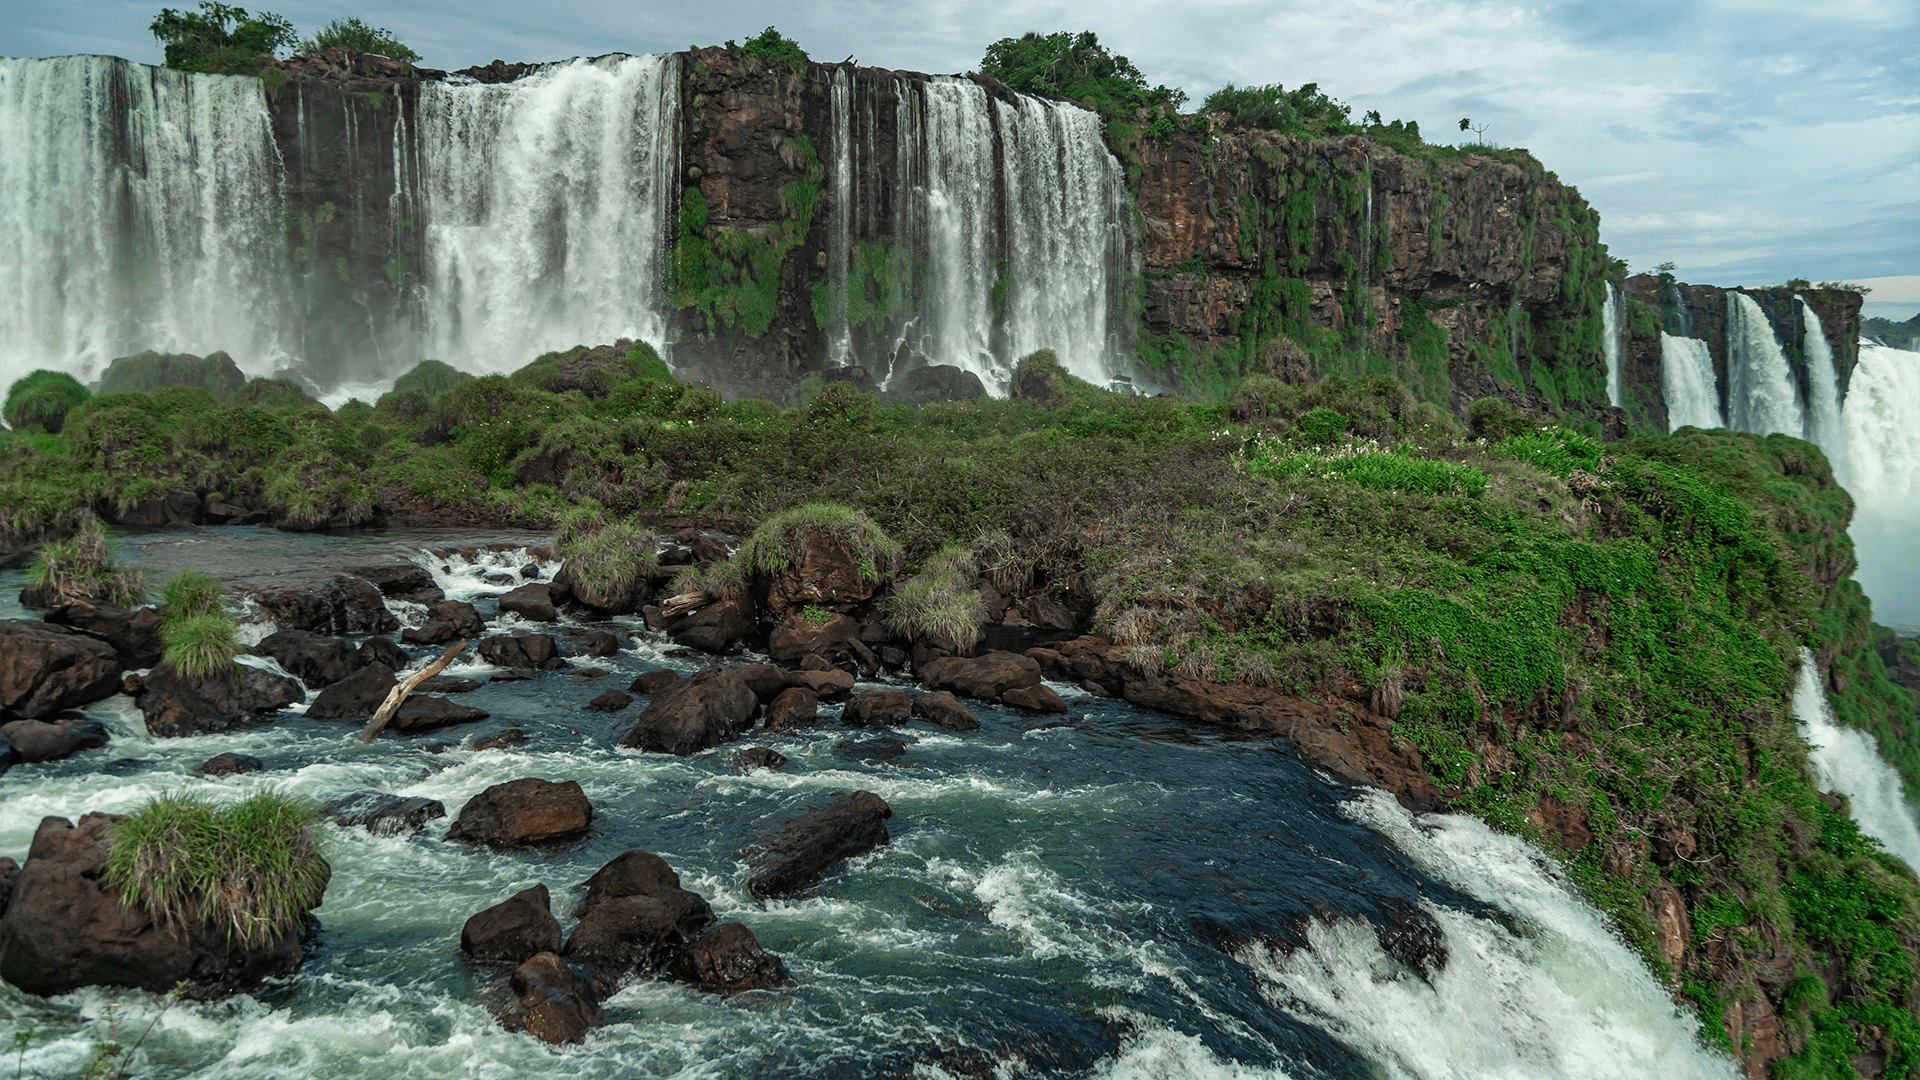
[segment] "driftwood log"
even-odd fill
[[[466,646],[466,639],[461,638],[447,648],[439,658],[394,687],[374,714],[360,736],[364,743],[372,743],[407,698],[420,683],[442,671]]]

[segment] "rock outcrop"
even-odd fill
[[[135,699],[144,716],[149,734],[158,737],[173,737],[227,731],[268,720],[268,715],[303,700],[306,695],[296,681],[243,663],[202,676],[186,676],[163,662],[146,676]]]
[[[757,698],[740,674],[732,668],[714,666],[703,670],[656,693],[631,730],[618,741],[621,746],[685,756],[734,739],[751,727],[757,708]]]
[[[525,778],[489,787],[466,802],[446,836],[449,841],[484,844],[494,848],[536,845],[571,840],[585,834],[593,818],[593,809],[576,781],[556,783],[536,778]]]
[[[30,620],[0,620],[0,718],[37,719],[106,698],[119,691],[122,666],[117,650],[110,644],[74,629]]]
[[[832,865],[890,843],[884,820],[891,817],[891,807],[878,796],[864,790],[837,797],[826,806],[780,823],[752,845],[749,862],[757,871],[747,882],[753,896],[767,898],[795,895],[817,883]]]

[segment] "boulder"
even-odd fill
[[[736,669],[761,704],[767,704],[789,687],[788,672],[774,665],[761,664],[744,666]]]
[[[397,598],[419,603],[436,603],[444,599],[444,595],[429,572],[423,567],[410,560],[384,564],[346,568],[345,572],[369,582],[384,596]]]
[[[596,658],[614,656],[621,650],[622,642],[618,635],[605,631],[583,630],[575,628],[562,628],[559,634],[574,653]]]
[[[976,399],[987,396],[987,390],[977,374],[955,365],[928,365],[912,369],[891,379],[885,395],[887,399],[918,405],[947,401],[960,401]]]
[[[824,807],[778,824],[751,847],[748,863],[757,871],[747,884],[751,894],[762,899],[794,895],[816,883],[832,865],[890,842],[883,820],[891,816],[890,807],[880,797],[864,790],[838,797]]]
[[[248,755],[226,752],[211,758],[196,767],[195,772],[203,776],[218,776],[243,774],[264,771],[267,766],[262,759]]]
[[[686,890],[675,889],[668,896],[630,895],[608,898],[587,906],[567,942],[564,954],[612,980],[632,969],[650,973],[663,966],[677,950],[714,919],[706,900]]]
[[[634,679],[628,688],[628,693],[652,695],[680,681],[682,677],[679,673],[670,669],[657,669],[643,673]]]
[[[27,993],[50,996],[92,985],[132,986],[163,994],[184,981],[188,997],[202,999],[251,990],[267,978],[292,972],[303,958],[299,925],[291,926],[256,948],[231,938],[226,928],[201,921],[162,925],[154,915],[130,909],[105,885],[103,869],[110,844],[108,828],[119,816],[93,813],[82,817],[77,826],[60,817],[42,819],[0,926],[0,977]]]
[[[789,539],[789,549],[794,557],[786,568],[769,574],[755,574],[755,599],[762,599],[761,610],[770,623],[800,625],[805,609],[812,608],[843,612],[873,597],[887,579],[890,567],[863,566],[862,553],[828,527],[798,526]]]
[[[103,699],[119,691],[122,665],[115,646],[74,629],[33,620],[0,620],[0,715],[31,720]]]
[[[811,691],[800,687],[792,687],[783,691],[767,706],[765,728],[769,731],[778,731],[813,725],[817,718],[819,697]]]
[[[849,654],[851,644],[859,641],[861,626],[848,616],[837,614],[817,624],[801,616],[796,625],[785,623],[775,626],[769,637],[769,656],[775,663],[789,664],[809,654],[815,654],[825,657],[842,657]]]
[[[530,621],[543,622],[554,622],[557,618],[557,612],[551,596],[551,588],[548,584],[534,583],[516,587],[499,598],[499,607],[502,612],[515,614]]]
[[[734,767],[743,773],[759,768],[778,770],[788,763],[788,758],[769,747],[757,746],[736,753],[731,760]]]
[[[644,896],[667,897],[682,891],[680,878],[665,860],[654,854],[635,849],[623,853],[609,861],[580,886],[584,893],[580,908],[581,912],[600,902],[624,896]],[[711,922],[710,918],[696,929],[702,928]]]
[[[586,833],[594,811],[576,781],[556,783],[536,778],[525,778],[492,786],[467,801],[447,834],[448,841],[485,844],[490,847],[520,846],[568,840]]]
[[[97,721],[74,718],[67,718],[51,722],[39,720],[19,720],[0,725],[0,738],[11,744],[10,761],[16,763],[36,763],[61,760],[81,751],[104,747],[109,740],[105,725]]]
[[[419,732],[486,719],[491,715],[486,710],[430,695],[412,694],[400,705],[388,723],[388,729],[401,732]]]
[[[468,693],[477,689],[483,684],[476,680],[453,676],[439,675],[424,680],[416,685],[415,691],[419,693],[448,694]]]
[[[907,692],[891,690],[874,690],[852,696],[843,709],[842,720],[847,726],[864,727],[895,727],[905,724],[912,715],[911,703]]]
[[[787,677],[788,685],[803,687],[812,691],[823,701],[836,701],[846,699],[857,679],[853,674],[836,669],[822,670],[788,672]]]
[[[617,583],[611,580],[587,581],[573,559],[563,564],[553,578],[554,592],[571,598],[581,604],[603,613],[615,615],[633,613],[645,602],[650,580],[641,574],[630,575],[624,582]]]
[[[519,631],[507,634],[491,636],[479,641],[479,653],[489,662],[504,668],[528,668],[542,670],[556,670],[566,665],[560,657],[558,645],[551,635]]]
[[[419,627],[406,629],[401,636],[403,642],[418,644],[444,644],[460,638],[471,639],[484,631],[484,623],[470,603],[448,600],[428,606],[426,621]]]
[[[678,645],[720,655],[754,631],[756,624],[753,603],[745,595],[719,599],[675,622],[666,631]]]
[[[1066,705],[1056,692],[1042,684],[1011,689],[1002,694],[1001,701],[1007,705],[1035,712],[1057,714],[1065,714],[1068,710]]]
[[[757,704],[756,696],[737,672],[722,666],[713,666],[680,681],[655,695],[632,729],[620,741],[618,745],[685,756],[737,737],[752,726]]]
[[[388,633],[399,628],[399,622],[388,610],[379,589],[360,577],[341,575],[327,582],[301,589],[290,588],[259,590],[251,594],[261,607],[263,617],[272,620],[278,629],[295,629],[335,636]]]
[[[979,721],[969,709],[958,701],[952,693],[944,691],[917,694],[912,701],[912,715],[936,726],[955,731],[966,731],[979,729]]]
[[[523,745],[528,741],[522,729],[510,728],[474,742],[472,748],[475,752],[516,747]]]
[[[560,924],[551,913],[549,892],[545,884],[536,884],[470,917],[463,926],[460,938],[460,951],[475,959],[520,963],[542,952],[555,953],[561,948],[562,934]]]
[[[359,666],[366,666],[375,663],[383,663],[396,672],[404,670],[412,660],[404,650],[389,637],[377,636],[368,639],[359,646],[358,655]]]
[[[160,617],[156,608],[149,606],[131,610],[95,600],[91,605],[58,606],[45,615],[46,622],[71,628],[103,641],[113,647],[123,668],[148,668],[159,662],[164,651],[160,635]]]
[[[311,720],[357,720],[370,718],[397,683],[394,671],[383,663],[375,663],[322,690],[308,707],[305,714]]]
[[[445,818],[445,808],[441,801],[419,797],[404,797],[388,794],[368,794],[344,798],[330,805],[329,812],[335,822],[343,827],[361,827],[376,835],[390,836],[419,832],[427,821]]]
[[[751,931],[741,923],[725,923],[713,928],[677,953],[668,969],[672,977],[705,991],[729,995],[752,990],[776,989],[794,984],[781,959],[762,950]]]
[[[1042,679],[1038,661],[1024,655],[993,650],[978,657],[938,657],[916,671],[923,685],[932,690],[949,690],[961,696],[996,702],[1009,690],[1037,686]]]
[[[339,682],[367,665],[361,658],[361,650],[343,638],[319,635],[301,630],[280,630],[264,639],[254,648],[257,653],[271,657],[286,671],[302,681],[310,689],[319,690]]]
[[[135,700],[153,737],[174,737],[232,730],[263,721],[263,715],[302,701],[306,695],[296,681],[252,666],[238,665],[200,677],[185,676],[163,662],[147,675]]]
[[[584,706],[585,710],[591,712],[613,712],[621,710],[631,705],[634,700],[632,696],[616,689],[608,689],[595,697]]]
[[[582,1041],[586,1032],[603,1017],[591,982],[575,970],[554,952],[543,952],[522,963],[511,975],[509,985],[518,997],[497,1018],[509,1031],[523,1031],[553,1045]]]

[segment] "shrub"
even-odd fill
[[[235,626],[231,617],[224,612],[211,612],[179,617],[168,614],[161,629],[164,662],[182,675],[192,678],[202,678],[231,669],[240,647],[235,636]]]
[[[1094,31],[1070,32],[1062,31],[1044,35],[1031,31],[1018,38],[1002,38],[989,46],[980,64],[980,73],[1004,82],[1015,91],[1061,100],[1092,101],[1104,120],[1133,120],[1141,108],[1177,108],[1186,101],[1186,92],[1163,85],[1149,87],[1143,74],[1128,58],[1101,46]]]
[[[223,588],[214,576],[200,570],[184,569],[169,577],[163,591],[163,600],[169,617],[190,617],[222,611],[220,603]]]
[[[17,430],[41,429],[51,434],[59,432],[68,413],[93,396],[75,379],[66,373],[43,369],[35,371],[13,383],[5,400],[4,417],[7,424]]]
[[[429,359],[420,362],[407,372],[396,379],[391,394],[404,395],[413,391],[421,392],[429,404],[437,402],[441,395],[461,384],[471,380],[473,376],[441,361]]]
[[[618,597],[628,592],[656,572],[658,555],[655,534],[634,518],[608,523],[598,505],[590,503],[562,515],[556,530],[556,547],[566,565],[569,578],[578,586],[583,585],[602,597]]]
[[[44,544],[36,558],[32,581],[34,587],[47,593],[59,603],[103,599],[128,608],[144,599],[146,592],[144,570],[116,565],[102,527],[92,513],[83,510],[80,515],[79,529],[71,538]]]
[[[771,63],[784,64],[792,68],[796,74],[804,72],[805,66],[809,61],[808,55],[794,40],[784,37],[773,25],[769,27],[743,45],[737,45],[731,39],[726,42],[726,48],[739,50]]]
[[[113,826],[104,872],[107,883],[129,908],[146,911],[166,925],[185,926],[197,922],[225,928],[230,941],[253,947],[298,931],[302,917],[321,902],[331,870],[316,848],[309,826],[319,817],[314,807],[286,796],[264,792],[230,807],[218,808],[177,795],[164,794]]]
[[[164,45],[165,66],[186,71],[239,74],[256,74],[262,69],[261,56],[271,57],[294,42],[295,31],[286,18],[266,11],[250,17],[246,10],[210,0],[202,0],[199,13],[163,9],[150,24],[151,33]]]
[[[1359,129],[1351,122],[1349,107],[1319,91],[1317,84],[1307,83],[1290,92],[1279,84],[1239,87],[1230,83],[1208,95],[1202,105],[1201,112],[1228,112],[1239,125],[1310,138],[1353,133]]]
[[[965,652],[982,639],[981,624],[988,614],[985,599],[970,586],[979,573],[971,546],[950,545],[928,560],[921,572],[898,586],[884,604],[888,627],[915,640],[925,640],[955,652]]]
[[[400,41],[390,30],[369,26],[353,16],[344,20],[336,19],[298,44],[297,51],[303,55],[315,55],[328,48],[344,48],[356,51],[376,54],[407,63],[413,63],[421,59],[420,55]]]

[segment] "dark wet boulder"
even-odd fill
[[[113,647],[122,667],[135,669],[148,668],[159,662],[163,653],[163,645],[160,636],[160,617],[156,608],[150,606],[130,609],[95,600],[91,605],[72,605],[55,607],[44,616],[46,622],[71,628],[107,643]]]
[[[381,663],[398,672],[406,668],[412,660],[405,651],[389,637],[377,636],[368,639],[361,644],[358,651],[358,666],[366,666],[376,663]]]
[[[1005,691],[1001,697],[1001,703],[1033,712],[1055,714],[1065,714],[1068,710],[1066,705],[1056,692],[1041,683],[1031,687],[1020,687]]]
[[[114,646],[74,629],[33,620],[0,620],[0,716],[33,720],[103,699],[121,690],[121,662]]]
[[[308,707],[305,714],[311,720],[358,720],[370,718],[393,689],[397,681],[393,670],[384,664],[375,663],[322,690]]]
[[[714,927],[677,953],[668,969],[669,976],[705,991],[729,995],[754,990],[768,990],[791,986],[794,982],[780,958],[763,950],[749,929],[740,923],[726,923]]]
[[[714,654],[724,654],[736,643],[752,634],[756,625],[754,605],[744,594],[717,600],[671,624],[666,631],[676,644]]]
[[[951,693],[944,691],[917,694],[912,700],[912,715],[936,726],[955,731],[977,730],[980,726],[977,717]]]
[[[459,639],[471,639],[484,631],[484,623],[472,605],[462,601],[447,600],[428,606],[426,619],[420,627],[407,629],[400,635],[403,642],[414,644],[443,644]]]
[[[911,369],[890,381],[885,395],[886,399],[917,405],[948,401],[967,401],[987,396],[987,391],[978,374],[955,365],[934,364]]]
[[[162,661],[143,681],[135,701],[143,713],[150,736],[171,737],[222,732],[263,722],[272,713],[304,700],[306,694],[295,680],[248,665],[237,664],[204,676],[186,676]]]
[[[511,975],[509,985],[517,997],[497,1018],[509,1031],[523,1031],[550,1044],[557,1045],[582,1041],[587,1031],[603,1017],[591,981],[553,952],[543,952],[522,963]]]
[[[769,747],[757,746],[740,751],[732,756],[731,762],[735,769],[743,773],[759,768],[778,770],[788,763],[788,758]]]
[[[535,583],[516,587],[499,598],[499,607],[502,612],[515,614],[530,621],[541,622],[552,622],[556,620],[557,613],[549,584]]]
[[[388,729],[400,732],[419,732],[487,719],[491,715],[486,710],[430,695],[416,694],[409,696],[398,708],[389,722]]]
[[[384,596],[420,603],[436,603],[444,599],[444,595],[429,572],[424,567],[410,561],[346,568],[345,572],[369,582]]]
[[[265,771],[266,763],[260,758],[248,755],[227,752],[208,759],[195,768],[195,772],[203,776],[219,776],[244,774]]]
[[[843,709],[842,718],[845,725],[859,727],[895,727],[905,724],[912,716],[910,697],[905,691],[885,690],[873,690],[852,696]]]
[[[616,689],[608,689],[590,700],[583,708],[590,712],[614,712],[624,709],[633,703],[633,696]]]
[[[82,817],[77,825],[57,816],[42,819],[0,926],[0,977],[27,993],[53,996],[91,985],[133,986],[162,994],[184,981],[188,997],[202,999],[251,990],[268,978],[292,972],[302,960],[303,947],[298,927],[289,927],[255,948],[231,936],[225,927],[202,921],[162,924],[154,914],[128,908],[105,883],[103,869],[111,841],[108,828],[119,816],[95,813]]]
[[[490,787],[466,802],[447,835],[448,841],[483,844],[492,847],[524,846],[569,840],[583,835],[591,824],[593,809],[576,781],[556,783],[536,778],[524,778]]]
[[[610,860],[579,886],[584,893],[580,906],[582,912],[600,902],[624,896],[668,896],[683,891],[680,877],[663,858],[651,853],[635,849],[624,852]]]
[[[774,665],[759,664],[743,666],[735,669],[761,704],[767,704],[789,687],[788,672]]]
[[[104,747],[108,741],[108,732],[101,722],[77,718],[63,718],[52,722],[40,720],[19,720],[0,725],[0,738],[10,744],[10,762],[25,764],[61,760],[83,751]]]
[[[652,695],[680,681],[682,677],[679,673],[671,669],[657,669],[643,673],[634,679],[628,688],[628,693]]]
[[[817,883],[829,868],[841,861],[862,854],[890,842],[883,820],[891,816],[890,807],[880,797],[864,790],[838,797],[824,807],[780,823],[750,846],[749,864],[757,870],[747,885],[752,895],[762,899],[794,895]]]
[[[930,690],[946,690],[962,696],[988,701],[998,701],[1008,690],[1037,686],[1042,679],[1038,661],[1024,655],[994,650],[978,657],[940,657],[915,670],[922,684]]]
[[[415,691],[420,693],[449,694],[467,693],[478,689],[483,684],[477,680],[453,676],[439,675],[423,680],[415,686]]]
[[[20,873],[20,867],[12,858],[0,857],[0,917],[4,917],[5,912],[17,885]]]
[[[837,669],[830,668],[823,670],[808,670],[787,672],[787,685],[802,687],[812,691],[821,701],[838,701],[847,699],[857,680],[853,674]]]
[[[479,652],[488,662],[504,668],[527,668],[539,670],[556,670],[566,665],[561,658],[557,642],[551,635],[521,631],[507,634],[491,636],[479,641]]]
[[[545,884],[535,884],[500,903],[471,916],[463,926],[460,938],[460,950],[473,959],[520,963],[542,952],[555,953],[561,948],[562,934],[560,924],[551,913],[549,892]]]
[[[527,742],[527,737],[521,729],[511,728],[475,741],[472,748],[475,752],[488,750],[505,749],[521,746]]]
[[[398,620],[388,611],[379,589],[362,578],[342,575],[329,581],[309,587],[259,590],[252,593],[264,617],[273,621],[278,629],[295,629],[333,636],[384,634],[399,628]]]
[[[610,897],[585,906],[579,921],[568,940],[563,954],[612,979],[631,970],[654,972],[667,963],[674,953],[714,919],[707,902],[695,893],[676,888],[663,895],[628,895]]]
[[[769,731],[778,731],[813,725],[817,719],[819,698],[810,690],[799,687],[791,687],[781,692],[766,708],[765,728]]]
[[[554,632],[567,648],[571,655],[581,655],[594,658],[609,657],[618,654],[623,645],[622,639],[611,632],[570,627],[560,627]]]
[[[280,630],[261,641],[255,648],[255,652],[272,658],[286,671],[303,682],[310,689],[319,690],[339,682],[367,665],[361,658],[361,650],[343,638],[320,635],[301,630]]]
[[[757,708],[757,699],[737,672],[721,665],[704,669],[656,694],[631,730],[619,741],[621,746],[685,756],[734,739],[751,727]]]
[[[327,808],[334,821],[343,827],[362,827],[372,834],[389,836],[420,832],[428,821],[445,818],[445,807],[440,801],[421,797],[406,797],[388,794],[371,793],[344,798],[333,803]]]
[[[851,643],[859,641],[861,626],[847,615],[837,614],[816,623],[802,615],[793,624],[783,623],[775,626],[769,636],[769,656],[776,663],[789,664],[805,656],[842,657],[849,654]]]

